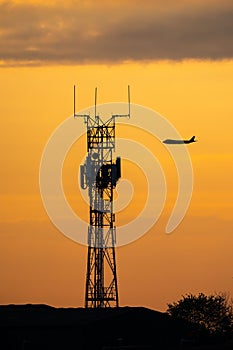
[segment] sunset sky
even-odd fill
[[[78,85],[77,111],[93,105],[94,88],[98,86],[98,103],[127,101],[127,85],[131,85],[131,102],[156,110],[174,125],[184,139],[196,135],[197,143],[188,145],[194,173],[194,188],[191,203],[184,219],[175,231],[169,235],[164,232],[177,194],[177,176],[174,165],[164,145],[138,132],[136,138],[157,156],[166,176],[168,192],[165,207],[159,220],[149,232],[135,242],[117,249],[117,267],[119,287],[120,306],[144,306],[164,311],[168,303],[176,300],[186,293],[205,293],[224,292],[233,297],[233,117],[233,5],[231,0],[165,0],[135,0],[101,1],[87,0],[45,1],[19,0],[0,1],[0,62],[1,166],[0,267],[0,304],[19,303],[44,303],[59,307],[82,307],[84,303],[84,293],[87,247],[74,242],[58,231],[48,217],[41,201],[39,186],[39,169],[43,149],[54,130],[73,113],[73,84]],[[74,211],[85,219],[88,207],[78,205],[80,196],[77,184],[77,174],[79,166],[85,155],[85,145],[85,140],[72,147],[64,164],[63,183],[67,198]],[[117,214],[117,225],[122,224],[140,212],[140,206],[145,199],[144,176],[129,162],[123,160],[123,176],[131,181],[134,186],[134,199],[126,210]],[[119,136],[133,138],[131,130],[119,128]],[[82,123],[80,119],[77,123],[77,131]]]

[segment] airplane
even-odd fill
[[[195,141],[195,136],[193,136],[188,140],[177,140],[167,139],[163,141],[163,143],[168,144],[187,144],[192,143],[197,141],[196,139]]]

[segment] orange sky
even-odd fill
[[[57,306],[83,306],[87,249],[63,236],[52,224],[46,214],[41,201],[38,181],[40,160],[44,146],[54,129],[72,114],[72,84],[78,84],[78,110],[92,105],[94,88],[99,87],[99,103],[126,101],[126,87],[130,83],[132,102],[154,109],[169,120],[185,139],[195,134],[199,142],[188,146],[194,169],[194,192],[188,212],[179,227],[169,236],[164,231],[177,190],[177,179],[174,166],[163,146],[157,141],[150,141],[150,150],[157,155],[164,170],[168,185],[168,194],[165,208],[158,222],[149,232],[136,242],[117,249],[117,260],[120,300],[121,305],[141,305],[160,310],[166,310],[166,304],[189,292],[228,292],[233,298],[232,249],[233,242],[232,207],[233,188],[232,183],[233,168],[232,139],[232,97],[233,61],[227,57],[223,59],[190,59],[173,61],[171,57],[161,60],[154,58],[149,60],[131,59],[126,62],[114,62],[110,56],[107,64],[101,61],[83,64],[72,62],[67,66],[54,55],[53,62],[42,62],[22,67],[19,61],[14,63],[16,52],[9,59],[0,57],[4,64],[0,71],[0,105],[2,132],[1,143],[2,155],[1,159],[0,276],[1,285],[0,304],[15,303],[45,303]],[[76,182],[77,170],[81,155],[76,154],[79,145],[74,145],[67,157],[64,167],[64,188],[71,205],[77,211],[76,201],[78,197]],[[128,166],[124,173],[135,184],[135,199],[143,199],[143,192],[134,176],[134,171]],[[128,209],[127,216],[133,215],[137,207],[136,200]],[[119,213],[117,220],[119,225],[125,220],[124,213]],[[82,213],[85,217],[85,208]]]

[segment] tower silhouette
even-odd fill
[[[84,164],[80,166],[80,179],[81,189],[88,189],[89,203],[89,218],[88,237],[87,241],[88,245],[87,264],[85,294],[85,308],[94,308],[118,307],[119,303],[115,252],[116,236],[115,217],[113,205],[113,201],[114,189],[121,175],[121,161],[120,156],[113,160],[113,153],[115,150],[115,121],[117,117],[130,117],[130,90],[128,85],[128,93],[129,109],[128,114],[121,114],[113,115],[106,120],[96,114],[97,88],[95,91],[95,113],[94,117],[75,113],[75,86],[74,89],[74,117],[82,117],[86,125],[87,135],[87,150],[88,154]]]

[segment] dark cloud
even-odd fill
[[[233,57],[233,8],[230,4],[220,7],[194,7],[184,8],[180,6],[167,11],[157,10],[151,6],[140,11],[139,7],[130,12],[128,8],[118,7],[76,6],[68,7],[29,5],[14,5],[9,2],[0,4],[0,60],[3,65],[60,63],[64,64],[75,63],[112,63],[130,60],[134,61],[151,60],[181,60],[190,58],[199,59],[228,59]]]

